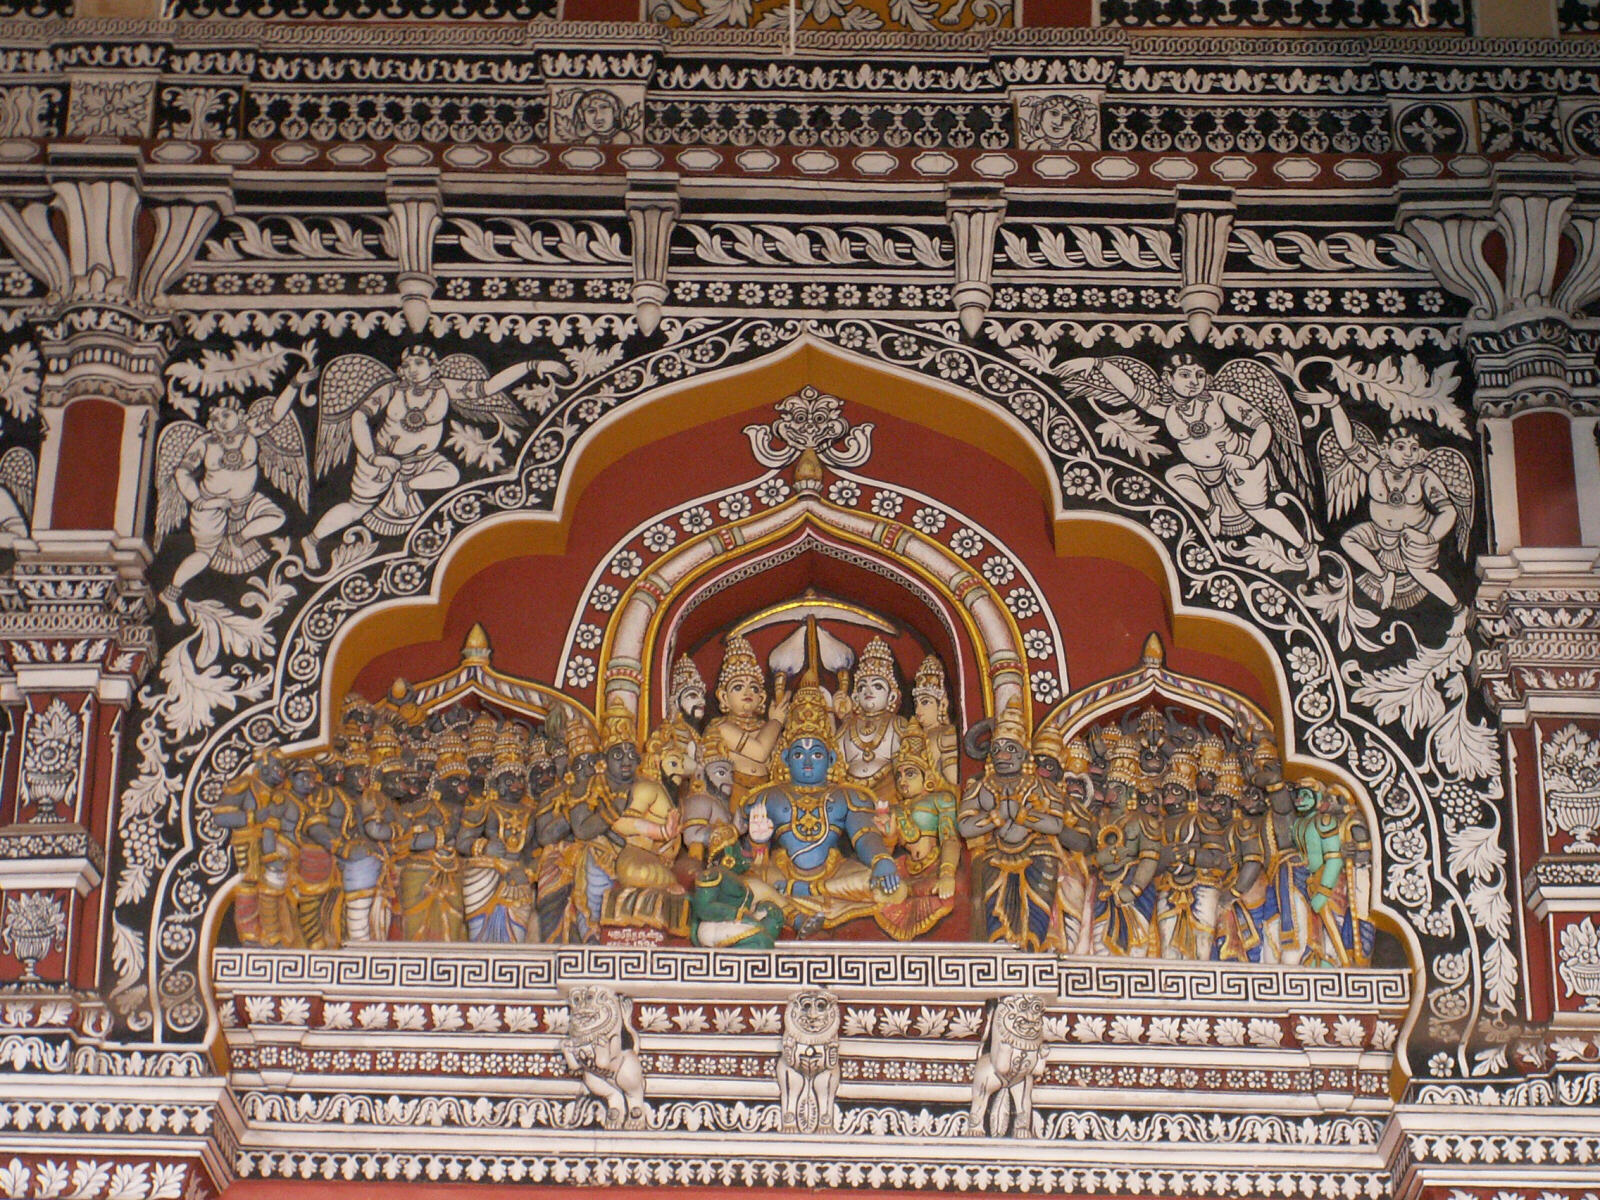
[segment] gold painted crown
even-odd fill
[[[470,723],[467,736],[467,746],[469,755],[473,757],[491,757],[495,754],[498,732],[498,723],[493,715],[482,710]]]
[[[356,766],[365,767],[369,766],[371,758],[366,740],[357,736],[353,736],[344,738],[344,745],[340,756],[346,766]]]
[[[910,734],[901,739],[893,757],[893,764],[897,769],[903,765],[912,765],[918,768],[930,781],[941,776],[938,765],[925,739],[915,734]]]
[[[1106,774],[1106,782],[1111,783],[1121,783],[1131,788],[1138,787],[1140,773],[1137,767],[1136,758],[1117,756],[1112,758]]]
[[[1264,737],[1253,746],[1251,754],[1251,761],[1253,766],[1260,767],[1280,761],[1279,750],[1275,743],[1269,738]]]
[[[522,731],[517,725],[508,722],[497,735],[494,746],[493,770],[498,773],[503,770],[511,769],[520,771],[524,766],[526,754]]]
[[[604,738],[603,749],[609,749],[613,746],[625,743],[637,744],[635,720],[633,716],[626,707],[620,696],[612,696],[603,719]]]
[[[584,718],[574,717],[563,728],[563,738],[569,759],[575,759],[582,754],[597,753],[601,748],[600,742],[594,729]]]
[[[468,744],[457,729],[447,729],[438,736],[435,745],[437,752],[436,774],[442,778],[463,776],[469,773],[467,762]]]
[[[1186,748],[1174,751],[1162,774],[1162,783],[1163,787],[1173,784],[1177,784],[1192,793],[1197,785],[1198,764],[1194,753]]]
[[[883,638],[875,635],[868,643],[858,661],[856,671],[857,680],[872,677],[884,679],[893,685],[895,681],[895,661],[892,650]]]
[[[1088,744],[1081,738],[1075,737],[1066,743],[1064,748],[1063,769],[1070,774],[1086,774],[1090,769],[1092,761]]]
[[[922,661],[915,674],[912,692],[914,697],[931,697],[943,700],[947,698],[945,671],[941,661],[935,655],[928,655]]]
[[[1223,763],[1217,773],[1213,789],[1214,793],[1238,801],[1242,796],[1244,785],[1244,775],[1237,760],[1230,756]]]
[[[1153,707],[1148,707],[1140,713],[1137,724],[1140,733],[1148,738],[1154,739],[1155,735],[1159,735],[1165,732],[1165,721],[1161,714]]]
[[[703,692],[705,688],[704,680],[696,664],[687,654],[682,654],[674,664],[670,681],[670,695],[675,698],[691,688],[697,689]]]
[[[813,682],[803,682],[791,699],[783,727],[785,747],[803,738],[817,738],[831,745],[834,735],[832,709],[823,690]]]
[[[1226,755],[1224,742],[1220,736],[1214,733],[1209,733],[1201,741],[1198,754],[1198,769],[1215,775],[1223,766]]]
[[[996,720],[993,733],[993,740],[1010,740],[1026,746],[1030,743],[1024,721],[1022,706],[1020,700],[1012,699]]]
[[[726,639],[724,657],[720,668],[717,687],[721,691],[737,681],[744,680],[753,682],[764,691],[765,679],[755,652],[746,638],[738,634],[732,634]]]
[[[380,770],[386,767],[403,765],[401,742],[398,733],[394,727],[387,722],[380,722],[374,730],[369,751],[372,766]]]
[[[535,735],[529,741],[526,752],[526,762],[529,766],[551,762],[552,757],[550,743],[548,737],[544,735]]]
[[[1059,762],[1063,762],[1065,747],[1062,732],[1058,726],[1047,724],[1035,732],[1032,747],[1032,753],[1037,756],[1041,755],[1052,758]]]

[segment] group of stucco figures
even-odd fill
[[[965,882],[972,936],[1036,951],[1338,966],[1370,963],[1371,840],[1351,794],[1310,777],[1288,785],[1276,747],[1265,736],[1247,745],[1167,712],[1130,710],[1068,741],[1048,725],[1031,738],[1015,707],[961,735],[951,723],[943,666],[930,655],[914,674],[912,715],[905,715],[891,647],[875,637],[831,693],[810,668],[793,686],[779,673],[771,689],[748,641],[729,637],[715,693],[720,713],[708,721],[705,682],[687,657],[674,667],[668,715],[641,741],[627,709],[608,708],[597,730],[572,707],[557,705],[541,728],[458,705],[426,713],[400,682],[378,705],[347,698],[331,752],[289,757],[264,749],[227,786],[212,815],[231,835],[239,878],[234,913],[240,939],[252,945],[321,947],[385,941],[562,942],[681,936],[698,945],[764,947],[868,918],[900,941],[927,934],[953,913]],[[962,744],[984,767],[959,787]]]

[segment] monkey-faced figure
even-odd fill
[[[1016,995],[989,1001],[986,1011],[986,1029],[982,1047],[974,1071],[972,1105],[968,1123],[968,1136],[1031,1138],[1034,1134],[1032,1119],[1032,1086],[1045,1068],[1042,999],[1036,996]]]
[[[785,1009],[783,1043],[777,1066],[782,1132],[795,1133],[832,1132],[835,1127],[835,1099],[840,1078],[839,1047],[840,1013],[837,998],[821,989],[807,989],[795,994]]]
[[[637,1041],[629,1023],[632,1002],[602,987],[575,987],[569,997],[569,1025],[561,1050],[570,1068],[581,1076],[587,1090],[606,1105],[605,1128],[613,1130],[636,1130],[648,1127],[649,1113],[644,1094],[644,1075],[635,1047]]]

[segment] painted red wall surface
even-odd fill
[[[51,527],[58,529],[109,529],[114,527],[120,467],[124,413],[122,407],[108,400],[85,398],[72,402],[63,413],[60,460],[51,511]]]
[[[1512,424],[1521,536],[1523,545],[1550,547],[1582,545],[1577,498],[1571,427],[1568,417],[1561,412],[1541,411],[1519,415]]]
[[[397,676],[417,681],[455,668],[464,638],[475,622],[483,623],[493,647],[495,668],[522,677],[552,682],[568,626],[595,566],[606,559],[614,544],[655,513],[682,505],[695,497],[759,477],[763,470],[751,457],[742,426],[772,420],[771,408],[765,405],[659,441],[623,457],[598,475],[575,504],[566,555],[503,559],[463,584],[449,609],[441,639],[399,647],[365,665],[355,687],[368,697],[380,696]],[[1045,498],[1016,470],[962,442],[875,410],[874,454],[860,473],[927,494],[961,511],[1002,539],[1033,572],[1060,625],[1073,690],[1133,668],[1147,634],[1159,631],[1168,645],[1170,668],[1233,688],[1265,705],[1268,690],[1249,670],[1221,656],[1173,645],[1164,590],[1137,570],[1112,560],[1056,556]],[[786,596],[781,591],[751,603],[748,612]],[[720,653],[713,647],[706,665],[714,668]]]

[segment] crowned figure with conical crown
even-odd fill
[[[738,812],[744,799],[767,782],[773,754],[782,733],[787,699],[780,695],[769,709],[765,677],[755,653],[747,639],[737,634],[729,635],[715,693],[723,714],[708,722],[704,734],[708,754],[720,751],[733,766],[732,807]]]
[[[791,698],[773,764],[771,782],[748,797],[748,838],[764,858],[753,874],[772,889],[799,932],[806,933],[870,915],[879,907],[903,898],[904,888],[894,859],[876,821],[876,797],[848,781],[833,730],[833,715],[826,693],[817,685],[813,664]]]
[[[990,942],[1006,942],[1025,950],[1060,952],[1067,948],[1058,885],[1061,862],[1059,836],[1064,827],[1061,797],[1037,778],[1029,754],[1030,741],[1020,702],[1012,701],[994,722],[983,774],[969,782],[959,807],[957,825],[971,852],[973,864],[973,903],[978,921]]]
[[[950,702],[944,666],[938,657],[930,654],[923,659],[914,676],[912,690],[915,720],[927,749],[948,787],[959,789],[960,734],[950,717]]]
[[[893,764],[899,746],[911,723],[898,714],[902,694],[895,673],[895,662],[890,646],[880,637],[874,635],[860,656],[852,686],[847,676],[841,673],[839,693],[835,698],[835,710],[839,720],[839,743],[846,771],[851,783],[875,794],[882,808],[892,806],[896,798]]]

